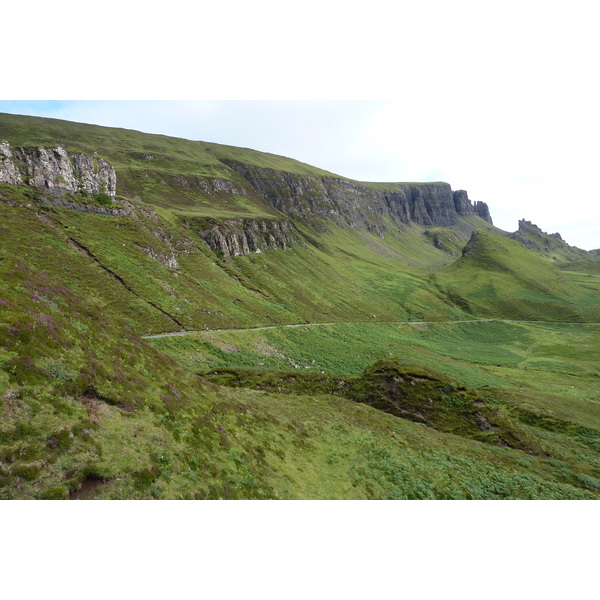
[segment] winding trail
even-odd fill
[[[394,324],[427,325],[430,324],[460,324],[478,322],[488,322],[521,323],[547,325],[588,325],[599,326],[600,323],[592,322],[568,322],[546,321],[533,321],[502,319],[473,319],[471,320],[433,321],[372,321],[338,322],[304,323],[266,326],[247,328],[227,328],[196,330],[156,334],[143,336],[141,337],[145,339],[151,339],[183,336],[196,333],[256,331],[281,328],[307,327],[337,325],[356,324],[383,324],[381,323]]]

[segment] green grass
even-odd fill
[[[231,216],[272,215],[274,210],[248,186],[245,181],[221,160],[234,160],[261,167],[310,176],[333,176],[333,174],[292,159],[258,151],[115,128],[111,128],[52,119],[4,114],[0,116],[0,139],[7,140],[14,146],[61,145],[69,151],[81,152],[102,157],[112,164],[117,172],[118,194],[133,199],[139,199],[165,209],[183,213],[225,217]],[[215,179],[232,182],[233,187],[217,193],[218,200],[202,186],[202,181]],[[233,188],[243,193],[231,192]]]
[[[38,242],[27,250],[27,260],[32,266],[60,278],[77,292],[91,294],[109,313],[123,316],[141,333],[154,333],[187,328],[246,327],[266,324],[305,321],[373,319],[373,306],[377,304],[376,319],[389,320],[410,316],[447,318],[464,313],[448,305],[428,283],[426,275],[411,269],[409,261],[388,243],[389,256],[380,253],[381,240],[375,235],[334,230],[318,248],[309,241],[286,250],[276,249],[224,262],[216,256],[195,233],[180,222],[155,216],[142,207],[133,207],[135,218],[127,216],[113,217],[69,210],[30,203],[38,197],[1,185],[0,192],[6,201],[0,203],[3,223],[1,247],[7,250],[28,247],[28,240],[34,236]],[[419,231],[407,234],[416,247],[433,248],[431,261],[445,260],[443,254],[428,244]],[[179,268],[167,267],[167,259],[176,258]],[[358,259],[349,262],[349,255]]]
[[[484,322],[411,324],[363,322],[238,331],[222,331],[200,332],[181,337],[158,338],[150,341],[155,347],[176,357],[178,361],[192,369],[201,368],[207,369],[228,366],[240,366],[289,369],[290,365],[304,371],[321,371],[354,377],[376,360],[392,356],[408,364],[421,364],[475,387],[486,385],[509,385],[514,378],[520,385],[531,369],[549,377],[556,369],[547,367],[558,362],[564,365],[561,377],[573,373],[592,376],[597,372],[595,360],[600,350],[596,338],[599,326],[524,323]],[[538,356],[552,357],[550,364],[539,364]]]
[[[97,201],[74,196],[78,211],[53,206],[31,187],[0,186],[0,497],[5,498],[65,498],[76,495],[102,498],[597,498],[600,489],[599,330],[599,309],[600,278],[591,255],[545,257],[504,236],[477,217],[462,218],[451,228],[395,227],[382,234],[328,224],[327,233],[293,217],[297,245],[225,260],[211,250],[188,224],[195,219],[283,218],[226,164],[233,161],[310,178],[332,175],[289,159],[242,149],[66,122],[1,115],[0,137],[16,145],[55,144],[104,157],[118,169],[120,217],[92,213]],[[238,386],[220,385],[196,374],[212,369],[226,370]],[[187,336],[143,340],[140,335],[197,329]],[[522,322],[467,322],[481,318],[515,319]],[[390,190],[401,184],[369,184],[372,188]],[[480,412],[493,428],[480,431]],[[222,187],[207,193],[204,184]]]
[[[515,425],[537,454],[547,455],[548,464],[540,468],[564,483],[579,485],[587,481],[589,491],[595,489],[592,479],[600,477],[600,416],[599,327],[594,325],[481,322],[417,325],[384,324],[380,323],[333,325],[237,332],[213,332],[178,338],[153,339],[153,345],[177,358],[178,362],[192,370],[215,368],[225,375],[233,367],[238,385],[263,388],[271,380],[268,397],[275,391],[316,394],[333,392],[324,384],[333,372],[340,378],[355,377],[377,359],[391,356],[401,365],[422,365],[438,371],[470,387],[478,388],[488,404]],[[479,466],[479,472],[489,469],[490,481],[469,485],[457,497],[519,497],[516,486],[533,481],[513,473],[514,477],[504,477],[487,461]],[[475,465],[464,457],[464,446],[451,458],[461,475],[459,489]],[[387,491],[388,497],[427,497],[418,495],[429,493],[438,499],[448,492],[416,492],[413,488],[410,495]],[[449,455],[428,457],[449,467]],[[529,491],[520,497],[550,497],[544,492]],[[520,466],[530,470],[533,459],[518,458]],[[325,373],[313,383],[309,376],[316,371]],[[359,462],[357,455],[345,452],[342,456]],[[332,457],[345,464],[338,448]],[[505,449],[504,453],[517,458],[516,450]],[[436,485],[430,481],[425,488],[434,490]],[[558,362],[564,366],[560,369],[554,368]]]
[[[101,315],[91,300],[83,301],[57,281],[5,256],[2,261],[2,355],[1,486],[3,498],[65,498],[86,489],[88,497],[109,498],[593,498],[596,471],[574,459],[556,458],[561,468],[550,475],[546,459],[492,446],[413,423],[342,398],[274,394],[241,389],[230,390],[202,382],[151,348],[122,324]]]
[[[587,287],[550,262],[530,251],[517,242],[489,231],[477,230],[461,258],[435,275],[434,280],[439,289],[466,310],[475,314],[499,318],[504,317],[529,320],[576,321],[600,321],[600,306],[597,301],[599,287],[597,279],[592,275]]]

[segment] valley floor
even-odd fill
[[[368,323],[368,321],[355,321],[351,322],[337,321],[339,322],[307,323],[302,323],[278,325],[262,326],[246,328],[222,328],[199,330],[189,330],[178,332],[170,332],[141,336],[146,339],[153,339],[167,337],[177,337],[207,331],[238,332],[277,329],[283,327],[308,327],[332,325],[342,324],[347,325]],[[482,322],[523,323],[551,324],[564,325],[600,325],[600,323],[564,321],[563,322],[549,321],[528,321],[512,319],[488,319],[467,319],[448,321],[386,321],[384,322],[398,324],[412,324],[413,326],[426,325],[440,323],[444,324]]]
[[[448,498],[593,498],[600,489],[600,374],[597,367],[600,354],[599,324],[523,322],[511,320],[479,319],[461,322],[344,323],[284,326],[236,330],[209,331],[150,339],[155,348],[174,357],[185,369],[207,376],[229,373],[236,383],[235,394],[251,394],[252,400],[273,415],[291,415],[304,432],[307,447],[313,449],[285,459],[296,492],[286,491],[294,497],[362,497],[368,488],[367,497]],[[375,416],[369,407],[350,406],[344,399],[313,393],[303,396],[301,375],[324,373],[356,378],[373,362],[384,359],[429,368],[479,392],[488,404],[507,416],[530,446],[524,450],[495,447],[388,415]],[[354,436],[329,439],[355,419],[347,411],[357,410],[393,427],[383,446],[380,434],[371,432],[360,443]],[[370,481],[366,488],[359,487],[349,496],[336,483],[348,482],[348,465],[364,464],[360,473]],[[322,443],[329,450],[319,467],[314,453]],[[298,391],[290,395],[285,385],[290,380],[298,380]],[[310,489],[310,482],[318,473],[320,484]],[[456,482],[456,488],[449,489],[445,476]],[[300,496],[295,486],[303,480]],[[394,487],[401,480],[407,488]],[[268,381],[267,372],[272,372],[272,385]],[[333,418],[332,409],[341,413]]]

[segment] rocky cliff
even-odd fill
[[[448,183],[369,184],[333,177],[303,175],[265,168],[234,161],[223,161],[249,182],[256,191],[276,209],[291,217],[299,217],[325,231],[329,222],[344,226],[363,227],[370,231],[381,233],[389,228],[389,221],[407,224],[412,222],[425,226],[453,226],[459,216],[477,215],[492,223],[487,205],[482,202],[471,203],[466,192],[461,190],[454,193]]]
[[[228,258],[232,256],[245,256],[251,253],[259,253],[270,248],[275,248],[285,249],[300,242],[300,238],[289,221],[276,219],[228,219],[200,218],[185,218],[185,223],[205,241],[210,248]]]
[[[63,190],[73,193],[82,193],[93,196],[103,193],[114,199],[116,192],[116,176],[114,168],[105,160],[80,153],[69,153],[60,146],[49,148],[39,146],[12,148],[8,142],[0,142],[0,183],[16,185],[27,184],[31,186],[51,190]]]
[[[548,234],[544,232],[536,225],[529,221],[522,219],[518,223],[519,227],[517,232],[510,234],[510,237],[518,241],[525,246],[536,251],[547,253],[554,249],[560,249],[569,248],[569,245],[564,241],[559,233]]]
[[[475,215],[480,217],[491,224],[493,224],[489,210],[489,209],[486,203],[480,201],[476,201],[473,203],[469,200],[467,192],[464,190],[458,190],[453,192],[453,198],[456,212],[460,216],[470,216]]]
[[[327,231],[332,224],[346,227],[361,228],[379,234],[414,223],[427,227],[446,227],[454,225],[459,217],[478,216],[491,223],[490,211],[484,202],[472,202],[464,190],[453,191],[448,183],[365,183],[326,174],[308,174],[265,167],[220,157],[220,167],[228,173],[229,179],[199,176],[195,174],[178,175],[176,171],[163,176],[158,169],[155,174],[160,184],[170,184],[170,193],[184,192],[186,204],[193,202],[194,192],[203,197],[212,197],[215,202],[227,202],[229,197],[242,196],[253,204],[260,205],[263,213],[276,209],[283,218],[227,220],[207,225],[209,219],[198,230],[209,245],[229,256],[243,255],[269,248],[284,248],[297,242],[298,238],[287,218],[299,218],[321,231]],[[62,145],[13,147],[7,142],[0,142],[0,183],[16,185],[26,184],[42,190],[51,201],[68,201],[64,193],[79,194],[95,197],[103,194],[107,207],[116,194],[116,174],[112,164],[90,154],[67,152]],[[121,170],[126,195],[129,172]]]

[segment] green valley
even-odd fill
[[[598,499],[600,485],[600,255],[573,247],[523,220],[517,233],[507,233],[494,226],[488,207],[443,183],[361,183],[290,159],[253,150],[50,119],[0,114],[0,499]]]

